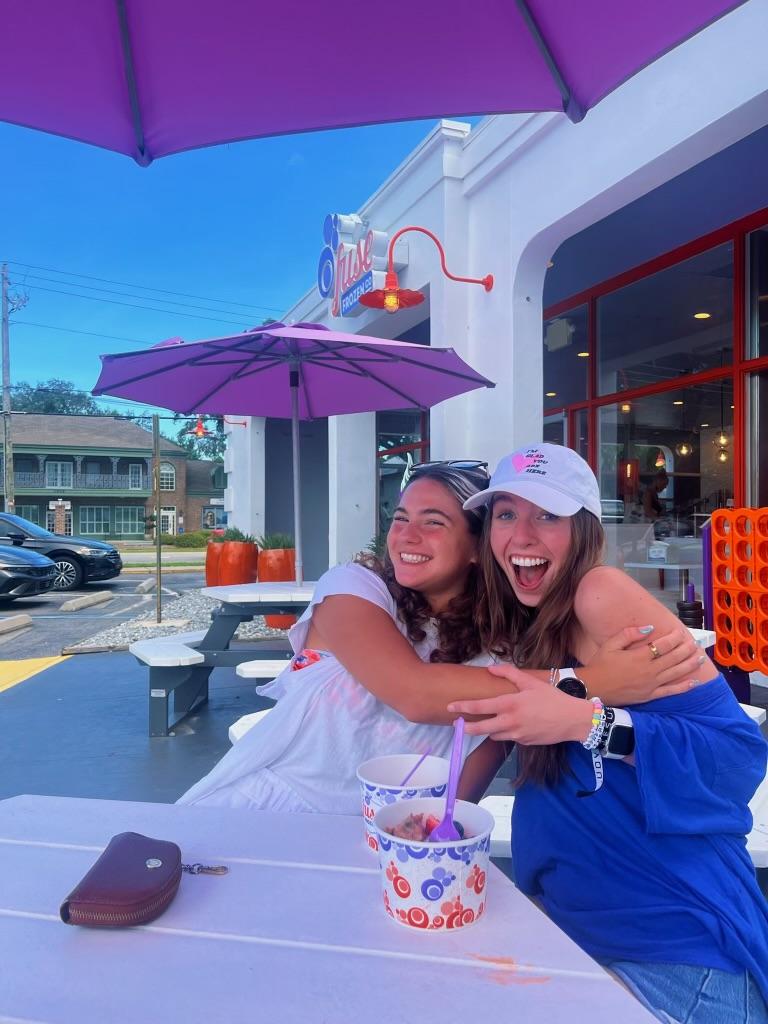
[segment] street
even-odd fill
[[[0,637],[0,661],[56,656],[66,647],[79,642],[112,626],[134,618],[154,608],[156,596],[153,590],[146,594],[137,593],[136,587],[153,574],[125,574],[113,580],[86,585],[72,592],[50,592],[44,595],[0,604],[0,615],[29,614],[34,624],[21,632]],[[203,573],[194,571],[165,574],[163,578],[163,606],[189,589],[198,589],[204,585]],[[90,606],[74,612],[61,612],[60,607],[65,601],[97,591],[110,591],[114,596],[112,601]]]

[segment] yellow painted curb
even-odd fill
[[[14,661],[0,662],[0,693],[26,680],[52,666],[68,660],[68,656],[56,656],[52,657],[29,659]]]

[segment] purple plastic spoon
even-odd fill
[[[444,842],[458,840],[461,836],[453,822],[453,815],[459,779],[461,774],[464,730],[465,723],[463,717],[458,717],[454,723],[454,736],[450,759],[449,774],[446,795],[446,806],[443,818],[427,837],[430,842]]]

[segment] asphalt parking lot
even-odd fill
[[[33,625],[19,632],[0,637],[0,660],[12,660],[55,656],[61,654],[63,648],[79,642],[112,626],[137,617],[155,608],[156,595],[153,590],[146,594],[138,593],[137,586],[152,574],[125,573],[113,580],[89,584],[65,593],[51,592],[34,598],[24,598],[11,602],[0,602],[0,618],[23,613],[32,617]],[[163,578],[163,602],[170,602],[175,596],[204,585],[203,572],[166,573]],[[61,612],[61,605],[72,598],[98,591],[110,591],[113,600],[71,612]]]

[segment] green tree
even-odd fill
[[[197,460],[203,460],[222,461],[226,447],[226,436],[224,432],[223,416],[204,416],[200,418],[207,432],[202,438],[190,432],[195,427],[197,420],[177,413],[174,417],[174,422],[183,424],[175,435],[169,438],[186,450],[191,458]]]
[[[34,385],[23,380],[13,387],[11,403],[13,410],[39,414],[76,415],[120,415],[116,410],[106,410],[98,405],[89,393],[76,388],[73,382],[58,378],[49,378]]]

